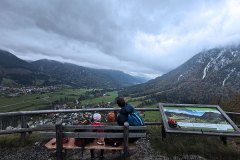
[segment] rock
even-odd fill
[[[14,128],[12,126],[8,126],[7,128],[6,126],[6,130],[12,130]]]
[[[36,146],[40,146],[40,142],[35,142],[34,145]]]

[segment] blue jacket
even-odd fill
[[[124,124],[124,122],[128,121],[128,114],[134,111],[134,109],[131,105],[126,103],[127,104],[123,107],[121,109],[118,113],[117,120],[118,125],[123,126]]]

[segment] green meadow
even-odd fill
[[[55,101],[60,101],[66,99],[66,98],[73,101],[79,97],[79,95],[81,95],[85,94],[85,92],[89,90],[85,89],[78,89],[66,88],[62,88],[64,89],[55,90],[57,91],[41,94],[22,95],[15,97],[7,97],[1,96],[0,99],[0,112],[9,112],[13,111],[30,110],[34,110],[43,109],[47,107],[52,105]]]
[[[117,96],[118,95],[117,91],[112,91],[114,92],[107,92],[105,93],[109,96],[103,96],[95,98],[92,98],[81,101],[81,104],[85,105],[88,104],[95,104],[103,102],[113,102]]]

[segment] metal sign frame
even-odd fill
[[[167,133],[172,133],[191,134],[207,135],[220,136],[231,136],[240,137],[240,130],[236,125],[228,116],[220,107],[221,106],[215,105],[196,104],[183,104],[165,103],[159,103],[159,107],[162,118],[163,126],[164,131]],[[198,129],[199,130],[195,130],[176,128],[172,128],[169,126],[167,117],[164,111],[164,107],[184,107],[203,108],[213,108],[217,109],[228,123],[232,126],[234,130],[233,132],[215,131],[206,131]]]

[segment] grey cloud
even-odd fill
[[[239,42],[240,22],[236,22],[239,18],[239,12],[233,8],[239,6],[239,2],[232,0],[225,0],[204,1],[200,0],[184,1],[170,0],[130,1],[126,0],[116,1],[103,1],[93,0],[89,1],[77,0],[66,1],[62,0],[36,1],[27,0],[0,0],[0,47],[12,50],[19,56],[28,59],[35,59],[40,57],[55,58],[62,61],[66,61],[81,65],[85,65],[89,67],[118,69],[130,73],[137,75],[161,75],[176,67],[203,49],[223,45]]]

